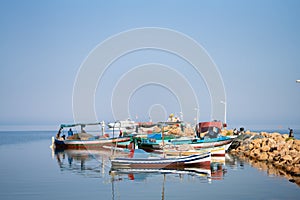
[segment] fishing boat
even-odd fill
[[[214,157],[224,157],[226,153],[225,151],[225,147],[221,147],[207,148],[198,150],[190,149],[186,149],[180,148],[182,149],[177,149],[165,147],[164,150],[160,151],[154,151],[155,153],[159,153],[164,154],[170,156],[186,156],[190,155],[199,154],[206,152],[211,152],[211,156]]]
[[[130,137],[111,137],[107,134],[102,133],[102,135],[95,135],[87,133],[86,134],[85,127],[87,126],[102,125],[101,121],[98,123],[88,123],[82,124],[84,123],[72,124],[63,124],[61,125],[59,130],[55,137],[52,137],[52,147],[58,149],[98,149],[104,146],[105,145],[107,146],[114,145],[119,142],[123,142],[130,141]],[[75,127],[80,127],[80,132],[78,133],[73,133],[72,127],[73,128]],[[69,127],[68,136],[65,136],[65,134],[61,135],[66,128],[68,129]]]
[[[219,121],[214,121],[212,122],[202,122],[197,125],[196,130],[196,138],[186,137],[177,138],[168,140],[163,140],[165,139],[158,140],[142,139],[140,143],[138,143],[138,148],[143,149],[148,152],[152,152],[157,150],[161,150],[163,149],[165,145],[169,145],[173,146],[179,149],[181,145],[188,145],[194,149],[196,150],[201,149],[207,148],[224,147],[226,152],[227,151],[232,142],[233,139],[229,137],[220,135],[222,129],[224,125]]]
[[[131,119],[128,118],[127,120],[124,120],[108,123],[107,126],[112,129],[112,128],[117,129],[134,129],[137,124],[136,122],[131,120]]]
[[[137,144],[140,144],[143,139],[149,140],[151,141],[162,140],[162,135],[161,133],[151,133],[149,134],[127,134],[127,137],[130,137],[131,139],[130,141],[120,142],[117,143],[117,147],[122,148],[129,149],[133,149],[138,148]],[[174,139],[177,137],[173,135],[164,135],[164,138],[163,138],[165,141],[169,140]]]
[[[220,135],[222,129],[228,125],[222,123],[221,121],[209,121],[207,122],[199,122],[196,126],[195,130],[196,132],[196,136],[201,139],[202,138],[215,138],[219,136],[217,135]]]
[[[149,169],[174,169],[186,167],[204,167],[209,168],[210,166],[211,158],[211,154],[210,152],[206,152],[206,153],[187,156],[175,157],[168,158],[159,157],[137,158],[124,158],[120,157],[114,158],[111,159],[112,168],[116,169],[123,168]]]
[[[189,145],[191,148],[196,150],[201,149],[211,148],[220,147],[224,147],[226,152],[232,142],[232,139],[228,137],[224,136],[220,136],[216,138],[199,139],[185,138],[172,139],[167,141],[160,140],[156,140],[142,139],[140,143],[138,143],[138,148],[142,149],[148,152],[154,152],[158,150],[163,150],[164,146],[166,145],[173,146],[175,150],[176,148],[178,149],[183,145]]]
[[[225,136],[218,136],[217,138],[213,138],[195,139],[180,139],[182,138],[171,140],[171,144],[175,145],[188,144],[192,146],[195,149],[211,148],[216,147],[224,147],[226,151],[227,151],[233,139],[229,137]]]

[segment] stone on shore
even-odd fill
[[[254,133],[246,130],[245,134],[241,135],[237,138],[235,140],[229,151],[233,154],[243,157],[249,158],[253,160],[265,162],[270,164],[276,168],[283,171],[285,174],[289,174],[295,176],[300,176],[300,140],[289,138],[288,134],[272,133],[263,132],[259,133]]]

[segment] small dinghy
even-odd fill
[[[158,157],[140,158],[123,158],[119,157],[111,159],[112,168],[118,169],[119,168],[124,168],[145,169],[175,169],[187,167],[200,167],[209,168],[210,166],[211,159],[211,155],[210,151],[205,153],[193,155],[167,158]]]

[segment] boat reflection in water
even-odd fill
[[[88,178],[99,178],[104,184],[111,184],[112,195],[112,199],[120,198],[120,187],[127,182],[150,182],[154,181],[162,184],[161,199],[165,199],[165,183],[174,181],[174,183],[178,183],[178,180],[186,182],[195,183],[209,184],[215,181],[222,180],[226,172],[225,167],[225,157],[216,159],[212,158],[211,167],[209,168],[199,168],[195,167],[175,169],[133,169],[129,168],[115,169],[111,168],[111,164],[110,160],[111,154],[111,150],[63,150],[57,151],[53,150],[53,158],[56,160],[61,171],[65,172],[69,172],[77,175],[81,175]],[[114,152],[115,155],[127,157],[130,156],[130,152]]]
[[[173,174],[179,175],[179,177],[182,177],[183,175],[187,175],[195,177],[204,178],[208,180],[209,181],[211,181],[211,170],[207,169],[196,168],[192,168],[172,169],[133,169],[127,168],[129,169],[112,169],[109,174],[113,177],[117,177],[117,180],[126,180],[126,178],[122,177],[123,175],[127,176],[127,179],[132,181],[136,180],[139,181],[147,179],[147,177],[151,177],[149,176],[164,174],[162,175]]]
[[[224,168],[226,162],[211,162],[211,169],[199,168],[192,168],[170,169],[135,169],[127,168],[115,169],[111,168],[110,173],[112,180],[112,199],[115,199],[115,190],[116,186],[114,185],[121,181],[147,182],[148,179],[150,183],[156,176],[155,183],[161,185],[161,199],[164,200],[166,195],[165,192],[166,187],[166,183],[171,182],[177,184],[179,179],[180,182],[203,183],[209,184],[214,181],[222,180],[224,175],[227,172]]]
[[[81,174],[85,176],[96,178],[102,178],[106,177],[109,178],[109,175],[107,175],[109,170],[109,166],[110,160],[109,162],[110,151],[88,150],[53,150],[52,155],[53,158],[57,160],[58,165],[61,171],[68,171],[72,173],[79,174]]]

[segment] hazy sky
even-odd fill
[[[0,125],[57,125],[61,123],[73,122],[72,101],[73,86],[81,65],[95,47],[106,39],[121,32],[135,28],[156,27],[171,29],[182,33],[192,38],[205,49],[219,69],[226,90],[227,114],[227,122],[230,127],[243,125],[248,128],[277,128],[300,127],[300,84],[295,81],[300,78],[300,1],[266,1],[157,1],[29,1],[0,1],[0,91],[1,95],[0,114]],[[99,120],[111,121],[113,119],[110,104],[111,92],[122,75],[134,67],[147,63],[162,63],[183,74],[190,83],[198,96],[200,113],[199,120],[209,120],[210,112],[210,97],[203,80],[193,72],[188,64],[180,58],[165,52],[154,50],[144,50],[125,55],[112,64],[99,82],[95,97],[95,108]],[[172,112],[179,116],[178,98],[167,88],[154,84],[137,89],[128,103],[132,117],[147,121],[149,107],[161,104],[165,106],[167,114]],[[196,112],[192,111],[183,115],[192,119],[196,117]]]

